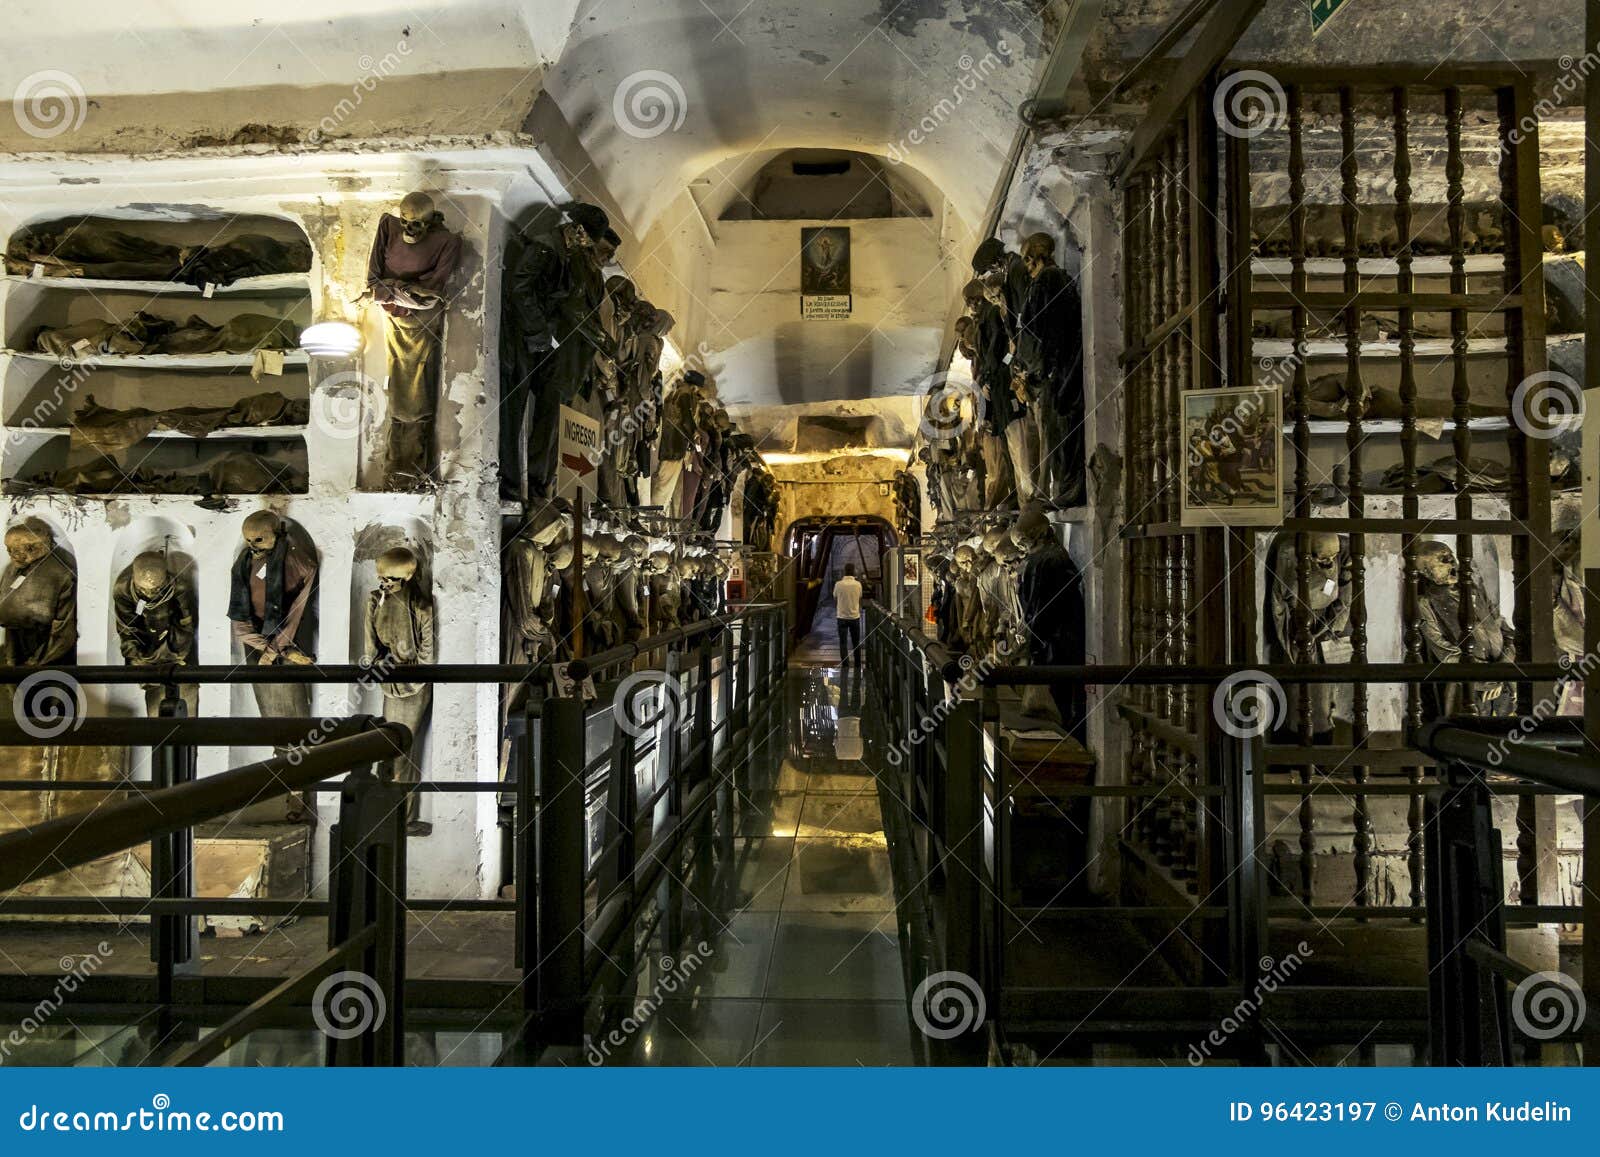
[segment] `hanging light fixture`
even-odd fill
[[[300,348],[309,355],[334,358],[352,356],[360,350],[363,336],[357,327],[345,321],[324,321],[309,326],[300,334]]]

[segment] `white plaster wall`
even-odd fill
[[[371,527],[401,527],[429,542],[441,663],[499,662],[499,505],[495,460],[499,273],[506,217],[560,190],[533,150],[422,154],[250,156],[239,150],[219,150],[203,158],[56,160],[0,164],[0,233],[40,218],[79,213],[145,218],[189,212],[256,213],[286,218],[304,229],[315,247],[310,296],[315,317],[351,319],[363,329],[367,345],[356,359],[312,365],[313,420],[305,435],[310,469],[309,494],[237,500],[228,512],[202,510],[191,497],[8,497],[8,522],[35,512],[51,521],[79,562],[80,663],[120,663],[109,604],[112,578],[133,555],[170,533],[195,560],[199,605],[198,660],[209,665],[236,662],[226,608],[243,517],[258,506],[274,510],[301,525],[320,551],[317,659],[329,664],[354,663],[360,655],[352,614],[372,567],[365,555],[358,570],[356,539]],[[462,233],[466,255],[452,291],[439,414],[441,485],[426,494],[379,493],[356,487],[378,481],[384,357],[380,312],[356,302],[377,217],[413,187],[432,191],[448,227]],[[494,793],[428,793],[421,814],[435,825],[432,836],[409,843],[409,887],[412,896],[460,898],[491,895],[498,858]],[[436,686],[427,777],[442,780],[493,780],[499,775],[497,687],[459,684]],[[256,715],[250,689],[207,684],[200,695],[202,715]],[[352,703],[353,686],[317,687],[312,710],[329,716],[379,708],[377,701]],[[327,827],[337,816],[337,796],[322,796],[312,872],[318,893],[325,891]],[[202,749],[199,770],[205,776],[269,754],[264,748]],[[142,714],[138,691],[89,690],[92,713]],[[359,395],[360,423],[352,423],[349,397]]]

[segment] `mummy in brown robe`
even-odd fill
[[[424,665],[436,662],[434,599],[422,590],[417,580],[418,561],[411,551],[402,547],[385,551],[377,560],[379,588],[368,595],[364,621],[364,642],[361,663],[380,678],[386,669],[399,665]],[[412,784],[420,782],[422,749],[431,712],[432,687],[425,683],[386,682],[381,684],[384,720],[405,725],[413,734],[409,752],[386,763],[379,771],[398,783]],[[425,836],[431,833],[431,824],[420,820],[420,792],[409,792],[406,805],[407,835]]]
[[[445,310],[444,288],[460,261],[461,238],[445,229],[429,195],[415,191],[403,199],[396,215],[385,215],[380,221],[369,259],[368,289],[387,314],[389,428],[385,488],[414,490],[421,481],[432,476],[434,419],[438,399],[442,327]]]
[[[0,628],[4,628],[4,638],[0,645],[0,661],[8,665],[33,666],[68,664],[76,662],[76,579],[73,567],[57,549],[51,529],[41,520],[31,517],[8,528],[3,539],[10,562],[0,580]]]

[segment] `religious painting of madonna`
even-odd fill
[[[1227,525],[1242,526],[1269,526],[1281,523],[1283,516],[1281,473],[1281,392],[1256,388],[1227,388],[1183,393],[1181,401],[1180,431],[1185,447],[1183,482],[1181,490],[1181,524],[1187,526]]]

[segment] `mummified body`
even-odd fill
[[[1472,660],[1486,662],[1510,662],[1516,659],[1515,638],[1512,628],[1498,614],[1481,583],[1474,581],[1469,629],[1462,629],[1458,561],[1453,551],[1445,543],[1427,542],[1418,547],[1418,613],[1426,660],[1431,663],[1456,663],[1462,660],[1463,642],[1470,636]],[[1476,715],[1507,716],[1515,712],[1515,694],[1511,683],[1475,683],[1470,685]],[[1422,706],[1425,720],[1463,712],[1460,684],[1433,685],[1422,688]]]
[[[1351,592],[1347,540],[1336,534],[1322,533],[1306,536],[1306,595],[1302,604],[1299,593],[1299,547],[1296,534],[1282,534],[1275,539],[1270,556],[1270,579],[1267,640],[1267,660],[1272,663],[1312,662],[1328,663],[1348,661],[1349,653]],[[1327,733],[1332,728],[1333,690],[1332,684],[1288,687],[1288,717],[1276,723],[1298,732],[1303,712],[1301,696],[1307,696],[1313,734]],[[1309,653],[1302,655],[1295,638],[1303,620]]]
[[[304,532],[271,511],[261,510],[246,517],[242,529],[245,548],[233,565],[228,613],[235,642],[240,645],[250,666],[268,666],[277,664],[310,665],[313,661],[314,618],[309,612],[313,604],[318,570],[317,553]],[[304,718],[310,716],[310,685],[305,683],[253,683],[252,690],[262,717]],[[287,796],[245,810],[251,821],[298,819],[308,814],[296,797]]]
[[[411,551],[400,546],[384,552],[377,560],[378,589],[368,595],[364,623],[362,664],[381,677],[385,670],[399,665],[426,665],[436,661],[434,600],[418,583],[418,561]],[[409,752],[385,763],[381,772],[398,783],[420,783],[422,751],[431,714],[432,687],[427,683],[387,682],[381,684],[384,720],[405,725],[413,734]],[[407,803],[407,835],[425,836],[431,833],[431,824],[420,821],[420,792],[410,792]]]
[[[56,551],[53,533],[42,520],[31,518],[6,529],[5,546],[10,562],[0,580],[0,627],[4,627],[4,641],[0,645],[0,660],[8,665],[35,666],[66,664],[76,662],[76,577],[72,565]]]
[[[137,556],[118,576],[113,585],[113,606],[121,653],[129,666],[158,666],[194,663],[197,605],[192,579],[187,567],[175,570],[161,551],[147,551]],[[159,683],[143,684],[148,715],[159,716],[166,685]],[[198,684],[181,684],[176,688],[190,718],[198,714]]]

